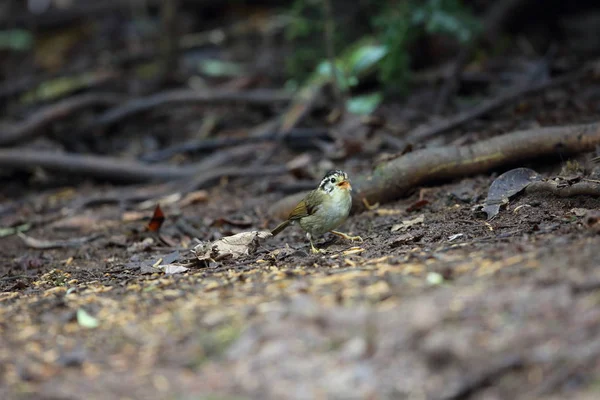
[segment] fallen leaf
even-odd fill
[[[452,235],[448,237],[448,241],[453,241],[459,238],[464,236],[464,234],[462,233],[458,233],[453,235]]]
[[[392,232],[400,231],[401,230],[403,231],[416,225],[420,224],[424,222],[424,214],[421,214],[413,219],[405,220],[400,224],[396,224],[392,226],[391,231]]]
[[[122,213],[121,220],[124,222],[131,222],[140,221],[147,218],[148,215],[147,212],[137,211],[127,211]]]
[[[157,204],[154,211],[153,215],[150,221],[147,226],[148,230],[152,232],[158,232],[160,229],[163,223],[164,223],[165,217],[161,209],[159,204]]]
[[[163,206],[177,203],[182,197],[181,193],[177,192],[164,197],[147,200],[138,204],[137,209],[143,210],[147,209],[151,209],[153,207],[157,204],[162,204]]]
[[[81,237],[64,240],[54,240],[56,241],[36,239],[26,235],[20,232],[16,233],[23,241],[28,247],[36,249],[48,249],[57,248],[76,247],[96,239],[103,235],[98,234],[85,237]]]
[[[208,195],[207,191],[203,190],[197,190],[199,191],[194,191],[187,194],[181,200],[179,204],[180,207],[184,207],[197,203],[206,201],[208,199]]]
[[[489,220],[496,216],[499,212],[501,206],[507,204],[510,198],[517,194],[527,187],[532,182],[542,180],[541,176],[535,171],[527,168],[516,168],[501,174],[490,186],[482,211],[486,213]]]
[[[247,255],[255,251],[260,240],[272,236],[271,231],[252,231],[250,232],[242,232],[235,235],[225,237],[213,242],[202,242],[194,247],[192,251],[199,260],[212,260],[217,261],[228,257],[237,258],[243,255]]]
[[[154,239],[150,237],[146,237],[143,241],[134,243],[128,247],[127,248],[127,252],[135,252],[146,251],[150,249],[155,243]]]
[[[85,328],[89,329],[93,329],[99,327],[99,323],[97,319],[86,312],[83,308],[79,308],[77,311],[77,321],[79,325]]]
[[[160,266],[164,271],[165,275],[169,275],[182,273],[187,271],[190,269],[181,265],[171,264],[167,264],[169,265]]]

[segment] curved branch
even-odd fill
[[[0,149],[0,168],[26,170],[38,167],[54,172],[76,175],[80,175],[117,182],[138,183],[184,179],[189,179],[189,187],[200,187],[205,185],[209,182],[224,177],[278,175],[287,173],[286,167],[220,167],[213,170],[208,170],[200,164],[191,164],[187,166],[151,165],[109,157],[63,153],[54,153],[25,149]]]
[[[206,104],[211,105],[227,103],[262,106],[268,106],[280,103],[286,103],[290,101],[291,96],[283,91],[260,90],[241,92],[232,92],[228,91],[216,92],[199,92],[192,90],[174,90],[132,100],[122,105],[109,110],[103,114],[92,124],[92,128],[109,126],[121,120],[146,111],[159,106],[172,105],[188,103]]]
[[[461,126],[470,121],[485,115],[497,109],[505,106],[523,97],[536,94],[545,90],[558,87],[578,80],[584,76],[585,71],[579,71],[572,74],[561,76],[549,81],[536,84],[522,88],[515,88],[500,96],[483,102],[475,108],[456,114],[455,116],[432,124],[427,124],[419,126],[407,133],[406,140],[412,142],[421,142],[430,138]]]
[[[112,93],[89,93],[71,97],[42,108],[36,112],[26,120],[0,129],[0,146],[8,146],[20,143],[34,138],[43,134],[44,132],[43,128],[56,120],[64,118],[85,108],[113,106],[121,102],[125,98],[121,95]]]

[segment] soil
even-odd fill
[[[162,260],[192,258],[193,237],[208,241],[246,231],[273,228],[279,221],[268,214],[269,207],[285,195],[275,188],[299,184],[294,176],[224,180],[188,206],[165,200],[160,203],[166,219],[159,235],[145,231],[155,203],[145,208],[125,209],[119,204],[74,207],[120,187],[40,173],[15,175],[9,181],[1,170],[4,185],[0,189],[0,228],[21,226],[28,237],[46,241],[88,239],[65,248],[33,249],[14,233],[0,239],[0,399],[480,399],[597,399],[600,391],[600,198],[585,196],[563,198],[541,193],[520,193],[490,222],[477,211],[498,171],[416,189],[410,197],[351,216],[341,229],[365,240],[353,243],[327,235],[317,242],[327,252],[313,256],[303,232],[296,225],[261,243],[254,253],[232,260],[193,264],[187,272],[169,275],[151,268]],[[600,99],[596,80],[553,90],[500,110],[426,144],[467,143],[504,132],[542,125],[564,125],[597,121]],[[417,120],[425,121],[433,99],[414,95],[415,104],[386,104],[382,109],[391,125],[407,122],[398,110],[411,109]],[[153,129],[156,119],[141,117],[132,120],[129,137],[121,132],[101,138],[127,146]],[[356,154],[334,165],[354,176],[369,171],[378,154]],[[198,109],[182,107],[171,114],[169,133],[199,116]],[[545,177],[557,176],[565,160],[543,160],[530,165]],[[282,164],[299,155],[278,148],[273,153]],[[240,119],[245,128],[264,121],[264,115],[252,116],[252,123]],[[589,154],[575,159],[590,171]],[[317,150],[312,150],[313,161],[329,158]]]
[[[100,238],[73,248],[40,250],[30,249],[15,235],[1,239],[0,350],[1,398],[103,399],[128,398],[308,399],[321,398],[357,399],[426,398],[596,398],[599,389],[600,319],[600,236],[589,225],[589,215],[600,208],[600,198],[558,198],[540,194],[521,195],[489,223],[473,207],[481,202],[494,176],[479,176],[429,188],[408,198],[351,217],[343,228],[364,238],[362,243],[326,237],[318,243],[328,252],[311,256],[302,230],[294,226],[262,244],[254,255],[198,266],[183,274],[141,273],[140,263],[173,252],[160,242],[136,249],[127,247],[149,235],[141,232],[147,221],[124,222],[120,207],[107,205],[61,217],[61,209],[82,191],[50,190],[34,196],[23,194],[11,217],[25,221],[47,218],[25,234],[32,237],[55,240],[99,234]],[[162,206],[167,218],[161,233],[184,245],[190,239],[175,230],[175,219],[184,217],[209,239],[275,224],[264,213],[281,194],[261,192],[260,185],[235,181],[209,190],[207,201],[182,208]],[[76,314],[83,308],[99,325],[88,329]],[[99,195],[106,188],[90,184],[85,196]],[[249,226],[234,226],[243,218]]]

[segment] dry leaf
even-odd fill
[[[190,269],[181,265],[171,264],[167,264],[169,265],[162,265],[158,267],[162,269],[163,269],[165,274],[165,275],[169,275],[182,273],[187,271]]]
[[[255,251],[259,243],[260,239],[264,239],[273,235],[268,231],[252,231],[250,232],[242,232],[235,235],[224,237],[214,242],[203,242],[194,247],[193,252],[199,260],[212,260],[217,261],[228,257],[237,258],[243,255],[247,255]]]
[[[143,220],[147,218],[148,216],[147,212],[139,211],[127,211],[122,213],[121,220],[124,222],[133,222]]]
[[[160,229],[165,220],[165,217],[161,209],[159,204],[157,204],[154,211],[153,215],[150,221],[147,226],[148,230],[151,232],[158,232]]]
[[[187,194],[185,196],[180,202],[179,205],[181,207],[186,207],[186,206],[200,202],[206,201],[208,198],[208,194],[206,190],[197,190],[199,191],[194,191]]]
[[[424,214],[422,214],[417,217],[413,219],[401,221],[403,222],[400,224],[393,225],[391,229],[391,232],[395,232],[401,230],[405,230],[416,225],[420,224],[424,222]]]
[[[156,206],[156,204],[160,204],[163,206],[171,205],[176,203],[182,198],[182,194],[178,192],[166,196],[147,200],[138,204],[136,209],[143,210],[149,209]]]

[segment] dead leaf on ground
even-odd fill
[[[496,216],[499,212],[501,206],[507,204],[510,198],[514,196],[526,188],[531,183],[542,179],[540,175],[535,171],[527,168],[516,168],[501,174],[490,186],[489,192],[484,204],[482,211],[486,213],[489,220]]]
[[[181,200],[179,204],[180,207],[184,207],[197,203],[206,201],[208,198],[208,192],[205,190],[197,190],[199,191],[194,191],[187,194]]]
[[[150,237],[148,237],[139,242],[134,243],[127,248],[127,252],[131,252],[134,253],[144,251],[146,251],[152,248],[155,244],[155,240]]]
[[[170,275],[177,274],[185,272],[189,270],[190,269],[182,265],[173,264],[170,264],[166,265],[160,266],[163,271],[164,271],[165,275]]]
[[[150,221],[147,226],[148,230],[152,232],[158,232],[160,229],[165,220],[165,217],[161,209],[159,204],[157,204],[154,211],[153,215]]]
[[[194,247],[193,252],[199,260],[212,260],[217,261],[226,258],[237,258],[243,255],[247,255],[253,253],[258,246],[260,240],[273,236],[269,231],[252,231],[248,232],[242,232],[235,235],[224,237],[214,242],[202,242]]]
[[[150,209],[158,204],[160,204],[163,206],[171,205],[177,203],[182,198],[182,194],[178,192],[166,196],[147,200],[138,204],[136,209],[143,210]]]
[[[76,247],[88,242],[92,241],[102,236],[103,235],[98,234],[84,237],[80,237],[64,240],[50,240],[36,239],[32,237],[26,235],[18,231],[18,235],[28,247],[36,249],[50,249],[57,248]]]
[[[403,231],[416,225],[421,224],[424,222],[424,214],[421,214],[415,218],[407,220],[402,221],[402,223],[393,225],[391,229],[391,232]]]

